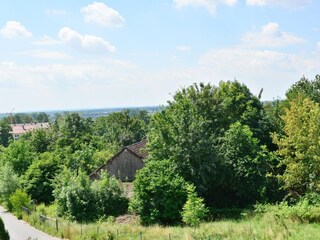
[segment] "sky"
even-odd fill
[[[236,80],[247,85],[253,94],[257,95],[263,87],[262,101],[285,97],[286,90],[303,76],[312,79],[320,72],[320,1],[312,0],[140,0],[89,1],[85,0],[16,0],[4,1],[0,0],[0,113],[17,112],[52,110],[121,107],[155,106],[164,105],[177,90],[195,83],[203,82],[218,85],[220,81]]]

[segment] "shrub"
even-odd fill
[[[301,198],[297,203],[293,205],[289,205],[286,201],[276,205],[269,205],[271,204],[263,205],[255,205],[255,212],[259,214],[272,214],[280,218],[296,220],[306,222],[315,222],[320,223],[320,205],[319,201],[315,195],[307,195]]]
[[[127,200],[123,195],[123,191],[118,181],[114,178],[104,174],[101,179],[94,182],[91,182],[85,172],[80,171],[78,175],[65,169],[58,175],[55,180],[53,192],[56,200],[58,214],[80,222],[91,222],[111,215],[115,216],[124,212],[127,210]]]
[[[31,197],[27,194],[25,190],[19,189],[18,189],[11,195],[10,199],[9,199],[14,211],[19,219],[20,218],[22,217],[22,206],[26,207],[30,207],[29,206],[31,202]]]
[[[125,213],[128,207],[128,200],[124,196],[124,192],[122,188],[121,184],[118,180],[113,177],[110,177],[107,173],[103,173],[100,180],[93,182],[91,186],[95,201],[95,204],[97,208],[97,219],[106,216],[116,216]]]
[[[181,221],[181,211],[183,206],[187,199],[187,182],[180,176],[177,173],[171,162],[167,160],[160,161],[150,160],[146,166],[139,171],[134,182],[134,197],[130,205],[131,209],[140,215],[142,224],[174,224]]]
[[[0,167],[0,199],[11,212],[12,208],[12,207],[9,200],[10,196],[19,188],[20,181],[18,176],[14,171],[11,165],[9,164],[5,164],[4,166]]]
[[[183,222],[184,222],[188,225],[194,227],[198,227],[200,224],[201,220],[202,220],[206,217],[208,213],[208,209],[206,207],[202,198],[198,197],[196,191],[195,193],[195,188],[192,184],[187,187],[188,197],[187,195],[187,200],[184,206],[183,205],[182,218]]]
[[[4,224],[1,218],[0,219],[0,239],[3,240],[8,240],[10,239],[8,231],[6,231]]]

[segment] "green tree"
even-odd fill
[[[218,87],[201,84],[199,85],[195,84],[187,88],[182,89],[175,94],[167,107],[160,112],[155,114],[151,120],[148,138],[149,143],[148,146],[151,158],[158,159],[168,159],[173,161],[181,175],[188,181],[194,184],[200,196],[204,197],[207,203],[213,204],[225,201],[218,201],[219,194],[225,187],[226,183],[227,171],[225,167],[224,159],[220,157],[220,140],[228,129],[230,125],[236,122],[249,126],[253,134],[253,137],[258,139],[260,143],[270,145],[271,141],[269,134],[269,124],[264,112],[263,107],[258,98],[251,94],[248,88],[244,85],[236,81],[232,82],[221,82]]]
[[[293,100],[299,96],[301,96],[304,98],[308,98],[315,102],[320,103],[320,75],[316,75],[314,80],[310,80],[304,77],[301,78],[298,82],[294,83],[286,93],[287,99],[288,97],[289,101]]]
[[[136,111],[124,110],[120,112],[111,113],[105,117],[101,117],[95,120],[95,132],[100,136],[102,136],[105,141],[114,145],[116,145],[120,148],[127,145],[140,141],[146,136],[147,126],[149,122],[149,115],[147,111]]]
[[[9,199],[14,211],[18,218],[22,218],[22,207],[25,207],[29,208],[31,201],[31,197],[27,194],[25,190],[21,189],[17,189],[10,197],[10,199]]]
[[[25,172],[35,159],[37,159],[37,155],[33,150],[29,142],[23,139],[19,139],[19,140],[13,142],[6,148],[5,148],[1,154],[1,159],[3,162],[8,163],[13,167],[14,172],[15,172],[19,175],[21,175]]]
[[[166,160],[158,161],[152,160],[142,169],[138,173],[134,182],[134,198],[131,203],[131,209],[134,209],[139,214],[143,224],[174,224],[182,221],[180,213],[184,204],[187,199],[187,183],[177,172],[171,161]]]
[[[12,140],[12,134],[10,133],[11,129],[10,124],[4,120],[0,120],[0,145],[7,147],[9,145],[9,141]]]
[[[19,188],[20,184],[20,180],[18,176],[14,171],[10,164],[6,163],[4,166],[0,167],[0,198],[1,202],[3,202],[10,211],[12,207],[9,200],[10,196]]]
[[[23,176],[23,184],[28,194],[30,194],[32,198],[38,202],[44,203],[48,204],[54,200],[52,192],[53,190],[52,181],[57,173],[59,172],[60,168],[58,159],[51,153],[48,152],[41,155],[39,159],[33,162]]]
[[[190,226],[194,227],[198,227],[199,226],[201,221],[207,216],[208,212],[209,212],[204,203],[203,199],[198,197],[194,186],[192,185],[188,185],[187,190],[188,194],[187,196],[187,200],[183,207],[182,216],[182,218],[183,222]]]
[[[49,150],[49,146],[52,144],[52,140],[50,134],[51,133],[47,130],[42,129],[38,129],[29,133],[30,135],[29,139],[31,147],[33,148],[35,152],[42,153],[43,153]]]
[[[281,136],[274,134],[274,140],[280,149],[277,152],[281,159],[281,164],[285,169],[283,174],[279,177],[284,183],[284,188],[290,191],[294,191],[299,194],[304,194],[309,191],[320,191],[320,123],[320,109],[319,104],[301,96],[297,96],[297,98],[292,100],[288,109],[283,117],[284,125],[284,134]]]
[[[221,178],[224,178],[225,184],[223,187],[220,199],[228,206],[236,206],[245,207],[258,201],[264,200],[265,196],[264,192],[269,191],[268,187],[274,187],[274,185],[269,186],[267,176],[274,173],[271,166],[275,166],[279,163],[275,161],[272,154],[268,152],[265,146],[261,146],[258,139],[254,137],[250,127],[237,122],[232,124],[221,140],[220,154],[225,166],[225,171],[222,172]],[[273,180],[276,181],[275,177]]]

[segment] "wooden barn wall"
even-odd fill
[[[135,176],[137,170],[142,169],[144,165],[142,161],[136,156],[129,152],[126,149],[122,152],[110,162],[107,163],[107,167],[108,171],[111,176],[114,176],[122,181],[126,182],[130,182],[134,180]]]

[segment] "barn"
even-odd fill
[[[106,163],[90,174],[90,178],[93,180],[100,178],[100,174],[104,171],[107,171],[110,175],[115,177],[123,182],[132,182],[135,178],[136,171],[144,167],[144,160],[148,155],[145,149],[147,141],[143,140],[141,141],[125,147],[121,149],[118,153],[108,160]]]

